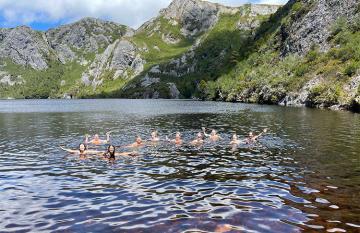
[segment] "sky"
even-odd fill
[[[146,21],[158,14],[159,10],[166,7],[170,4],[171,0],[0,0],[0,27],[15,27],[21,25],[27,25],[38,30],[46,30],[64,24],[73,22],[85,17],[93,17],[112,21],[132,27],[137,28]],[[288,0],[207,0],[229,6],[238,6],[246,3],[269,4],[285,4]]]

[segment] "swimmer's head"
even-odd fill
[[[85,151],[87,149],[85,144],[81,143],[80,145],[79,143],[79,150],[81,153]]]
[[[97,134],[95,134],[94,137],[95,140],[99,140],[99,135]]]
[[[115,157],[115,146],[111,145],[109,145],[107,151],[107,152],[110,156],[110,158]]]
[[[136,143],[141,144],[142,142],[142,140],[140,136],[137,136],[136,139]]]
[[[249,132],[249,137],[253,137],[253,135],[254,137],[253,132]]]
[[[113,153],[115,153],[115,146],[111,145],[109,145],[108,148],[108,152]]]
[[[211,132],[211,135],[214,136],[215,136],[217,132],[215,132],[217,131],[213,129]]]
[[[180,132],[176,132],[175,138],[178,139],[182,138],[181,137],[181,133]]]
[[[151,134],[152,139],[153,138],[156,138],[157,136],[157,131],[153,131]]]
[[[239,139],[238,138],[236,134],[233,134],[232,139],[233,140],[235,141]]]

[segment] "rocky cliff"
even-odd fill
[[[38,70],[42,70],[48,68],[48,65],[46,60],[50,53],[50,48],[46,42],[46,38],[44,33],[34,31],[30,28],[25,26],[21,26],[16,28],[10,29],[0,29],[0,58],[6,58],[11,59],[14,63],[19,64],[25,66],[29,66],[34,69]]]
[[[359,77],[360,55],[359,46],[360,8],[357,0],[290,0],[285,6],[246,4],[239,7],[228,7],[200,0],[175,0],[166,8],[161,10],[158,16],[150,20],[136,30],[111,22],[88,18],[44,32],[38,32],[24,26],[10,29],[0,29],[0,97],[32,98],[87,97],[164,98],[191,98],[289,105],[300,105],[346,109],[358,109],[360,98]]]
[[[346,0],[342,1],[334,0],[319,0],[317,1],[308,0],[304,1],[291,1],[298,5],[300,14],[296,15],[296,20],[293,20],[291,24],[285,25],[281,28],[282,40],[282,54],[284,55],[293,53],[297,53],[303,55],[310,51],[311,46],[315,45],[319,47],[320,51],[324,52],[330,49],[331,45],[328,40],[331,35],[331,28],[338,19],[342,18],[348,21],[354,19],[360,3],[356,0]]]
[[[58,28],[48,30],[45,34],[45,38],[50,47],[54,50],[61,62],[65,63],[79,58],[77,54],[79,50],[83,53],[99,53],[101,49],[107,47],[117,39],[127,34],[132,34],[133,30],[127,27],[115,23],[92,18],[85,18],[72,24],[61,26]]]
[[[336,1],[332,0],[312,0],[300,1],[292,0],[282,7],[263,24],[257,28],[252,42],[248,43],[248,49],[238,56],[237,63],[227,75],[222,75],[213,82],[205,82],[200,86],[201,96],[212,99],[221,99],[231,101],[251,102],[286,105],[305,106],[338,109],[350,109],[359,112],[360,88],[359,76],[360,60],[360,50],[358,46],[360,39],[360,3],[355,0]]]

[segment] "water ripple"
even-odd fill
[[[329,232],[358,231],[360,223],[359,183],[360,117],[354,114],[263,106],[183,101],[131,101],[107,100],[96,102],[78,100],[74,102],[50,101],[32,101],[28,107],[21,100],[11,110],[8,102],[2,102],[0,113],[0,199],[0,231],[13,232],[208,232],[295,232],[320,230]],[[138,157],[120,158],[114,163],[109,163],[95,156],[83,160],[59,150],[58,145],[76,147],[86,133],[102,133],[109,129],[117,129],[112,139],[117,146],[132,142],[137,134],[147,139],[151,129],[157,129],[163,137],[181,130],[185,141],[190,141],[202,126],[218,129],[224,141],[217,143],[208,142],[202,147],[198,148],[187,145],[179,147],[164,143],[141,149]],[[258,132],[267,126],[270,132],[255,145],[242,145],[236,148],[229,147],[228,142],[231,136],[235,132],[243,137],[251,130]]]

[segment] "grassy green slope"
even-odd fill
[[[203,34],[197,36],[201,38],[201,43],[194,51],[194,57],[188,63],[189,68],[192,64],[196,64],[194,72],[185,75],[180,78],[172,76],[168,74],[152,74],[152,77],[160,78],[161,82],[151,86],[152,90],[160,93],[160,97],[166,98],[169,97],[168,88],[166,83],[171,82],[175,83],[184,98],[189,98],[198,93],[198,85],[201,80],[206,81],[212,81],[231,71],[235,64],[240,52],[247,47],[248,43],[253,31],[249,30],[239,30],[238,23],[242,23],[254,21],[261,22],[265,21],[268,17],[264,16],[250,17],[249,5],[244,5],[240,10],[242,14],[222,14],[217,24],[209,31]],[[148,62],[147,69],[154,65],[159,64],[166,70],[171,69],[171,65],[168,64],[170,59],[179,58],[185,52],[190,49],[190,45],[195,42],[187,40],[180,35],[180,28],[168,25],[160,28],[165,31],[173,30],[170,32],[182,40],[178,45],[169,45],[163,42],[158,33],[148,39],[146,31],[135,36],[135,42],[140,46],[144,44],[151,48],[155,45],[159,47],[161,52],[151,49],[150,52],[142,54]],[[141,93],[147,91],[139,85],[128,90],[120,92],[120,96],[124,97],[129,96],[134,97],[134,93]],[[163,19],[161,20],[162,25],[168,23]],[[139,79],[135,79],[132,83],[136,83]]]
[[[62,98],[66,94],[75,96],[79,98],[92,95],[95,93],[100,93],[104,91],[111,91],[117,89],[115,87],[124,85],[121,79],[115,80],[115,81],[109,78],[110,72],[103,74],[104,81],[104,85],[97,90],[90,86],[86,86],[80,82],[82,74],[94,59],[96,53],[83,51],[76,48],[72,48],[76,53],[79,58],[83,58],[88,61],[88,65],[81,65],[76,61],[70,62],[65,65],[59,62],[54,54],[47,55],[48,69],[40,71],[32,69],[31,67],[18,65],[13,62],[9,59],[4,59],[0,60],[1,70],[10,74],[14,77],[21,76],[24,81],[24,84],[16,84],[12,86],[0,83],[0,98],[55,98]],[[113,26],[113,31],[106,31],[104,35],[112,37],[111,43],[126,33],[126,26],[121,25]],[[97,52],[99,54],[104,52],[106,44],[101,44]],[[91,28],[88,24],[86,28],[88,34],[92,34],[95,28]]]
[[[55,61],[50,61],[48,69],[41,71],[34,70],[28,67],[15,64],[9,60],[1,61],[7,65],[2,69],[13,76],[20,76],[25,80],[24,84],[18,84],[11,86],[0,84],[0,97],[3,98],[9,97],[16,98],[60,98],[65,93],[76,94],[80,88],[80,78],[82,73],[86,68],[74,62],[64,65]],[[61,85],[62,80],[66,82]]]
[[[139,48],[141,57],[146,61],[143,72],[139,76],[132,80],[128,79],[121,79],[124,81],[119,85],[113,86],[112,84],[113,90],[107,89],[102,91],[101,95],[96,95],[96,97],[133,97],[135,93],[142,93],[146,90],[139,86],[135,88],[123,89],[126,84],[127,86],[137,84],[140,79],[149,71],[149,69],[155,65],[160,65],[168,63],[172,59],[180,56],[190,49],[194,42],[195,38],[192,39],[186,38],[180,33],[180,25],[171,25],[164,17],[159,17],[153,21],[151,25],[138,32],[132,37],[126,38],[133,43]],[[162,34],[169,34],[174,38],[178,39],[178,43],[173,44],[164,42],[162,38]],[[157,87],[161,92],[164,98],[168,97],[168,89],[162,81]]]
[[[145,69],[157,64],[167,62],[171,59],[182,54],[188,50],[194,41],[190,39],[185,38],[180,32],[180,25],[171,25],[167,20],[162,17],[160,17],[154,21],[153,25],[145,30],[143,30],[138,33],[133,37],[129,39],[140,48],[145,47],[149,50],[147,51],[142,51],[141,54],[142,56],[147,62]],[[175,38],[179,39],[179,42],[175,44],[169,44],[163,41],[162,34],[170,34]],[[156,28],[158,24],[160,27]]]

